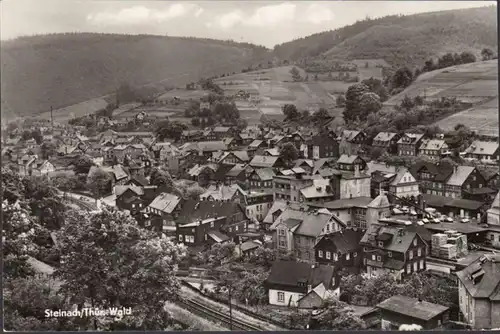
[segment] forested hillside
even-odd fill
[[[464,50],[475,51],[479,57],[481,50],[486,47],[496,49],[498,44],[497,27],[497,14],[495,6],[477,8],[426,13],[406,16],[398,15],[360,21],[352,25],[302,38],[276,46],[275,51],[276,55],[282,59],[295,60],[320,56],[337,59],[374,59],[381,58],[393,65],[422,65],[428,58],[448,52],[460,52]]]
[[[203,39],[170,37],[143,35],[138,36],[106,34],[73,33],[46,35],[20,38],[2,43],[1,48],[2,76],[1,84],[2,102],[2,111],[15,116],[31,115],[49,110],[51,106],[58,108],[81,102],[93,98],[113,93],[121,83],[125,82],[131,85],[140,85],[159,82],[166,84],[184,84],[197,79],[201,76],[206,77],[235,71],[270,59],[270,52],[264,48],[249,44]]]

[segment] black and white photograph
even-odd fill
[[[498,54],[498,10],[496,1],[279,1],[4,0],[0,2],[2,300],[1,326],[4,331],[94,331],[343,331],[500,330],[500,176]]]

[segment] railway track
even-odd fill
[[[207,319],[220,323],[226,327],[233,330],[252,331],[262,331],[262,329],[254,325],[245,322],[240,320],[233,317],[231,322],[230,316],[224,313],[215,310],[210,307],[191,299],[179,299],[177,302],[180,306],[190,311],[194,314],[196,314]]]

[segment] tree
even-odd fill
[[[125,83],[120,84],[116,92],[116,96],[117,106],[121,105],[119,104],[124,104],[136,101],[137,97],[136,93],[129,84],[124,82]]]
[[[172,178],[170,174],[166,171],[161,169],[155,168],[154,168],[151,173],[150,178],[150,183],[167,192],[171,191],[174,187],[174,183]]]
[[[391,81],[393,90],[395,88],[403,88],[403,89],[407,87],[412,83],[413,79],[413,74],[411,70],[407,67],[402,67],[404,68],[399,68],[394,74]]]
[[[199,200],[199,196],[205,192],[206,190],[198,185],[193,185],[193,186],[186,188],[185,195],[187,197],[195,200]]]
[[[199,127],[200,125],[200,119],[196,117],[191,119],[191,124],[195,127]]]
[[[155,132],[159,138],[159,140],[163,140],[166,138],[172,138],[177,141],[180,140],[183,131],[187,129],[186,125],[177,121],[171,122],[168,120],[166,120],[161,122],[155,127]]]
[[[111,175],[107,172],[101,169],[96,169],[89,177],[87,181],[87,188],[92,194],[96,200],[110,193],[111,192],[112,180]]]
[[[74,163],[74,170],[76,174],[88,174],[90,169],[94,164],[92,160],[89,156],[85,155],[83,155],[78,157]]]
[[[31,132],[31,136],[36,142],[39,146],[43,141],[43,137],[40,130],[38,129],[36,129]]]
[[[294,65],[290,71],[290,73],[292,76],[293,81],[300,81],[301,79],[300,73],[296,67]]]
[[[461,63],[464,64],[476,62],[476,57],[472,52],[468,51],[465,51],[461,53],[460,56]]]
[[[339,107],[345,107],[346,100],[344,95],[338,95],[336,99],[336,106]]]
[[[363,80],[362,83],[366,85],[370,90],[371,91],[379,96],[381,102],[385,102],[388,98],[389,96],[388,92],[386,88],[383,84],[381,80],[371,77],[371,78]]]
[[[206,186],[209,184],[212,177],[212,172],[210,168],[208,167],[206,167],[199,173],[198,177],[198,181],[201,186]]]
[[[129,214],[105,208],[102,212],[89,215],[82,213],[75,217],[78,221],[67,223],[61,234],[60,247],[62,256],[61,265],[55,272],[55,277],[63,281],[62,291],[82,301],[87,299],[92,307],[102,309],[121,305],[132,308],[132,315],[112,322],[105,318],[94,318],[94,330],[163,330],[172,324],[172,319],[164,309],[165,302],[175,300],[180,287],[175,274],[177,265],[186,254],[185,248],[159,236],[153,232],[140,228],[137,223]]]
[[[305,109],[301,112],[301,117],[302,121],[303,121],[307,122],[310,118],[311,114],[310,114],[309,110]]]
[[[363,121],[366,120],[367,116],[371,114],[376,114],[382,108],[382,104],[378,95],[372,92],[369,92],[362,95],[359,104],[360,111],[359,115],[359,119]]]
[[[345,104],[345,109],[343,113],[344,119],[347,123],[351,122],[355,120],[360,116],[361,112],[360,104],[361,98],[365,93],[369,92],[369,88],[362,83],[357,83],[350,86],[347,90],[345,96],[346,101]]]
[[[282,109],[283,113],[286,117],[285,116],[285,120],[292,121],[290,120],[295,120],[299,119],[300,115],[298,110],[295,105],[291,104],[285,104]]]
[[[485,61],[493,59],[494,55],[494,51],[488,48],[484,48],[481,52],[481,54],[483,61]]]
[[[409,111],[415,106],[414,100],[412,100],[409,96],[405,95],[400,105],[404,110]]]
[[[299,153],[297,149],[294,144],[290,143],[286,143],[281,147],[280,152],[280,157],[287,165],[291,165],[291,164],[294,160],[298,159]]]
[[[236,245],[232,242],[221,244],[218,243],[214,244],[206,251],[198,255],[198,261],[204,264],[208,264],[211,268],[215,268],[222,265],[224,261],[230,258],[234,255]]]
[[[329,114],[327,109],[323,108],[319,108],[319,110],[315,113],[312,116],[312,120],[317,124],[323,124],[326,120],[330,119],[330,114]]]

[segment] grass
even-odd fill
[[[172,316],[176,320],[190,327],[191,330],[206,331],[228,331],[228,329],[222,326],[211,321],[207,320],[192,313],[182,308],[175,304],[171,303],[166,303],[165,308]]]
[[[208,40],[173,37],[140,35],[136,36],[105,34],[73,33],[75,34],[58,34],[28,37],[2,42],[1,46],[2,72],[2,100],[5,100],[10,114],[21,116],[38,114],[50,110],[50,105],[56,109],[69,106],[98,97],[112,94],[123,81],[136,86],[159,82],[166,87],[172,84],[181,86],[204,77],[241,70],[251,64],[262,55],[261,49],[245,44],[229,43]]]
[[[193,90],[179,89],[175,89],[167,92],[158,97],[157,100],[170,100],[176,97],[187,100],[192,99],[199,99],[201,98],[209,95],[209,91],[203,90]]]

